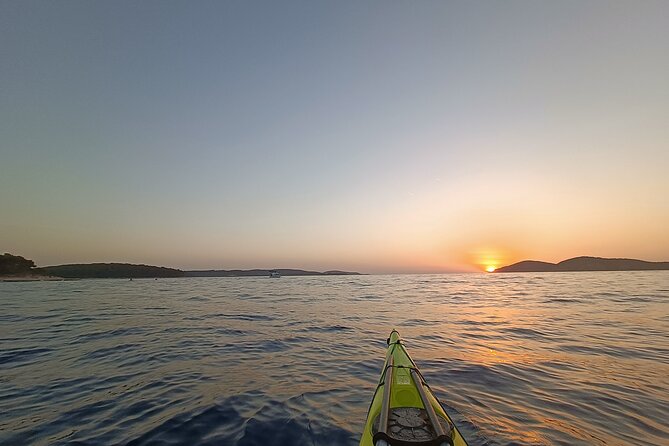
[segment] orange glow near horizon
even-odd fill
[[[493,272],[500,267],[512,263],[519,256],[510,249],[494,246],[496,247],[487,247],[471,249],[468,249],[468,253],[465,259],[466,263],[473,266],[480,271],[484,271],[489,273]]]

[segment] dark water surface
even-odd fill
[[[419,367],[472,446],[493,445],[669,445],[669,271],[484,275],[432,275],[253,278],[198,278],[147,280],[85,280],[72,282],[0,283],[0,444],[302,445],[356,445],[379,374],[389,331],[398,327]]]

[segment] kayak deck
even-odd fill
[[[388,347],[381,377],[368,412],[366,424],[360,442],[360,446],[443,446],[449,445],[458,446],[468,446],[466,442],[425,381],[402,343],[398,332],[393,329],[388,340]]]

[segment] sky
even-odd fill
[[[132,262],[183,268],[264,268],[345,269],[373,273],[474,271],[527,259],[557,261],[580,255],[669,260],[669,1],[335,1],[142,1],[26,1],[0,2],[0,250],[33,259],[39,265],[84,262]]]

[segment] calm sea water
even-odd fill
[[[260,445],[356,445],[384,358],[385,339],[393,327],[399,329],[420,369],[471,445],[669,445],[669,272],[604,272],[495,275],[427,275],[255,278],[198,278],[147,280],[86,280],[70,282],[0,283],[0,444]]]

